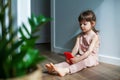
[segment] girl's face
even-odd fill
[[[87,32],[89,32],[92,28],[92,26],[90,22],[88,21],[81,21],[80,23],[80,27],[82,31],[86,33]]]

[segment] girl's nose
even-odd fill
[[[84,26],[82,23],[81,27],[83,28]]]

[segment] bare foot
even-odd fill
[[[49,64],[47,64],[45,65],[49,73],[52,73],[54,71],[53,67]]]
[[[62,76],[60,77],[67,75],[65,74],[69,73],[69,69],[67,68],[59,68],[55,67],[52,63],[49,64],[53,67],[54,71],[55,71],[60,75],[58,76]]]

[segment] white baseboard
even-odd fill
[[[108,56],[103,55],[99,55],[99,61],[102,62],[111,64],[120,66],[120,58]],[[72,51],[69,49],[67,49],[59,47],[54,47],[54,52],[59,53],[63,53],[65,51]]]
[[[111,64],[120,66],[120,58],[108,56],[103,55],[99,55],[99,58],[100,62],[108,63]]]

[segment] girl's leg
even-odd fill
[[[70,66],[71,65],[66,62],[62,62],[54,65],[54,66],[58,67],[65,68]]]
[[[90,67],[98,65],[98,60],[97,62],[96,56],[90,55],[91,56],[87,56],[89,57],[77,63],[73,64],[69,67],[70,71],[70,73],[74,73],[79,71],[87,67]]]
[[[84,60],[77,63],[70,65],[69,65],[66,63],[60,63],[56,65],[57,64],[53,65],[52,63],[50,64],[54,70],[55,71],[61,76],[65,76],[66,74],[71,73],[71,74],[79,71],[85,68],[86,68],[86,66],[84,61]],[[68,65],[63,65],[63,64],[67,64]]]
[[[79,62],[71,65],[70,67],[69,65],[69,70],[71,71],[68,71],[72,74],[73,73],[75,73],[85,68],[86,68],[85,61],[83,60]]]

